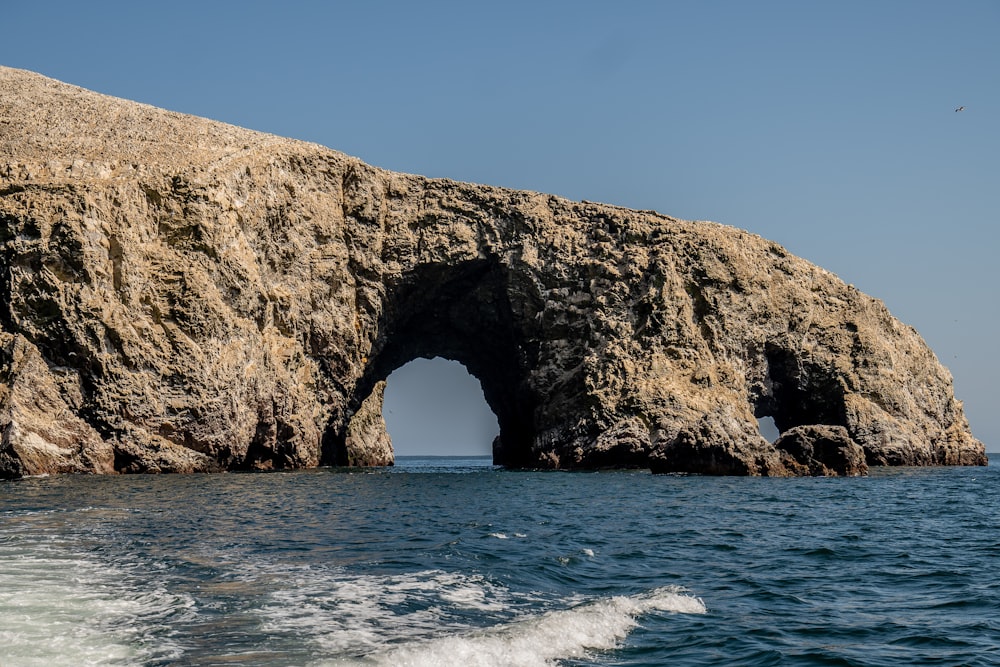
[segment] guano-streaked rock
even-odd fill
[[[545,195],[388,172],[329,149],[108,97],[22,71],[0,67],[0,477],[54,472],[150,472],[290,468],[332,464],[391,464],[393,451],[381,417],[381,384],[391,371],[414,358],[440,356],[461,362],[479,379],[500,426],[494,462],[510,466],[576,468],[635,466],[667,471],[754,475],[841,473],[815,457],[815,446],[778,447],[759,436],[755,417],[770,415],[782,432],[833,427],[844,458],[859,447],[868,465],[985,464],[984,448],[971,434],[948,373],[914,330],[893,318],[883,304],[769,241],[737,228]]]

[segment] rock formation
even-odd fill
[[[796,427],[782,434],[775,444],[786,466],[794,472],[805,475],[822,476],[857,476],[867,474],[868,468],[863,448],[853,441],[846,429],[840,426],[809,425]]]
[[[637,466],[663,471],[771,475],[863,472],[858,450],[869,465],[985,464],[984,446],[972,437],[948,373],[913,329],[893,319],[883,304],[766,239],[732,227],[546,195],[388,172],[332,150],[92,93],[24,71],[0,67],[0,477],[71,471],[165,472],[307,467],[328,464],[390,464],[393,452],[380,414],[383,380],[413,358],[439,356],[462,362],[479,381],[500,425],[494,462],[515,467],[574,468]],[[755,418],[769,415],[784,434],[777,447],[760,436]]]

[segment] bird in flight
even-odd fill
[[[965,110],[965,108],[964,106],[960,106],[955,109],[955,112],[960,112]]]

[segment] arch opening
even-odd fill
[[[793,351],[772,345],[766,345],[764,353],[764,378],[751,391],[752,406],[762,436],[773,442],[784,432],[795,427],[809,425],[848,426],[843,388],[834,374],[827,369],[817,366]]]
[[[416,359],[393,371],[387,379],[383,403],[383,415],[396,456],[492,456],[493,441],[500,434],[497,418],[486,401],[480,383],[459,362],[438,358],[431,359]]]
[[[757,418],[758,428],[759,433],[769,442],[773,443],[779,438],[780,434],[773,418],[769,415],[765,415]]]
[[[535,433],[534,413],[539,402],[528,380],[537,355],[537,338],[524,330],[525,317],[515,315],[525,291],[511,284],[507,271],[498,261],[480,258],[454,264],[424,263],[386,283],[384,294],[372,315],[377,324],[368,354],[362,361],[361,374],[355,379],[343,416],[329,425],[323,439],[322,463],[329,465],[372,464],[351,449],[386,437],[382,409],[384,384],[391,373],[416,359],[441,358],[462,364],[470,375],[479,380],[485,401],[496,418],[499,434],[492,442],[494,464],[521,468],[528,464]],[[392,459],[391,448],[384,444],[379,445]]]

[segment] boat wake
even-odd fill
[[[678,587],[663,587],[642,594],[595,599],[543,600],[539,596],[515,594],[477,575],[427,571],[397,576],[353,576],[296,586],[272,594],[272,603],[260,610],[271,618],[264,631],[282,633],[295,632],[312,640],[327,658],[314,662],[313,667],[360,665],[384,666],[547,667],[565,659],[584,658],[590,653],[618,648],[643,617],[653,613],[706,614],[705,603]],[[320,585],[326,589],[322,595],[317,592]]]
[[[376,665],[395,666],[405,665],[414,667],[456,665],[474,667],[515,666],[524,667],[548,667],[561,660],[586,657],[593,652],[615,649],[637,625],[641,616],[655,612],[702,614],[707,612],[702,601],[673,587],[656,590],[646,595],[631,597],[624,596],[602,599],[561,610],[551,611],[487,629],[400,646],[372,656],[371,662]]]

